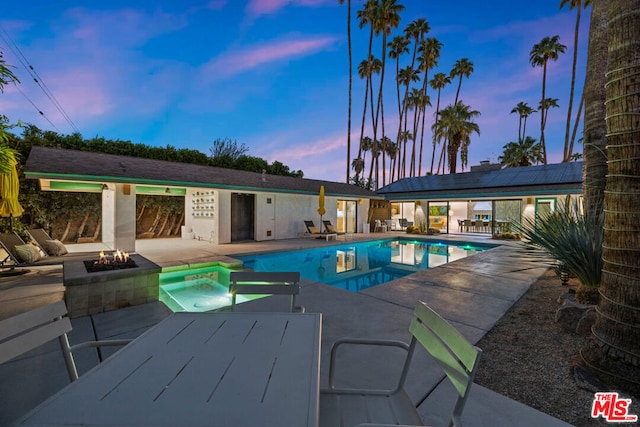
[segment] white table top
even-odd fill
[[[318,422],[321,315],[312,313],[175,313],[114,355],[23,417],[17,425],[70,425],[101,426],[122,425],[185,426],[199,425],[218,426],[316,426]]]

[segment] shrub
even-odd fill
[[[556,211],[536,216],[535,220],[525,218],[524,223],[519,226],[520,230],[525,238],[535,245],[543,248],[554,257],[564,263],[569,272],[579,279],[582,286],[597,288],[601,281],[604,214],[602,209],[597,209],[590,215],[585,215],[582,211],[582,206],[578,200],[567,197],[565,203],[557,206]],[[593,295],[594,291],[580,290],[579,295]]]

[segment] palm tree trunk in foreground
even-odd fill
[[[638,119],[640,112],[640,44],[640,2],[636,0],[618,0],[609,3],[608,16],[609,59],[606,92],[606,105],[608,144],[608,170],[605,197],[605,216],[602,281],[596,321],[592,331],[596,350],[583,352],[588,363],[610,381],[614,381],[632,393],[640,390],[640,251],[640,139],[640,126]]]
[[[607,16],[607,0],[593,0],[592,5],[587,66],[583,95],[585,108],[584,126],[583,167],[583,190],[585,213],[588,215],[596,213],[602,209],[607,170],[606,135],[605,108],[606,96],[605,89],[606,79],[605,75],[608,57]]]

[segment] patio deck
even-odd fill
[[[321,387],[327,386],[328,355],[332,342],[344,336],[409,340],[408,326],[416,299],[424,301],[453,324],[472,342],[477,342],[528,289],[547,268],[551,260],[536,252],[527,251],[518,243],[505,243],[505,245],[446,265],[423,271],[356,293],[304,279],[298,301],[309,312],[323,312]],[[57,342],[52,342],[20,358],[0,366],[0,425],[6,425],[66,385],[68,381]],[[204,241],[167,239],[163,240],[137,240],[136,252],[162,266],[167,266],[223,259],[239,254],[334,245],[344,242],[309,239],[293,239],[277,241],[214,245]],[[564,426],[568,424],[475,384],[462,419],[467,426]],[[72,343],[88,339],[127,338],[136,336],[171,313],[165,306],[159,302],[73,319]],[[0,283],[0,314],[2,318],[63,298],[62,267],[34,267],[27,276],[3,279]],[[444,376],[424,352],[415,355],[423,360],[415,364],[408,387],[426,425],[447,426],[454,391],[442,380]],[[379,366],[392,366],[396,357],[401,358],[402,354],[385,354],[376,359],[355,353],[343,359],[353,381],[367,382],[370,378],[363,369],[375,369],[378,377]],[[279,303],[270,297],[242,304],[242,310],[269,310]],[[90,352],[76,354],[80,375],[96,364],[96,356]],[[370,234],[355,234],[355,240],[393,237],[395,232]],[[448,240],[485,241],[489,239],[462,235],[444,237]],[[94,250],[86,245],[75,247],[71,245],[70,250]]]

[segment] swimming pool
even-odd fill
[[[243,262],[244,267],[256,271],[299,271],[303,278],[350,290],[355,292],[393,280],[421,270],[431,268],[457,260],[496,246],[494,245],[462,242],[456,243],[446,243],[438,241],[430,241],[391,239],[364,242],[295,251],[236,257]]]
[[[169,307],[173,312],[204,312],[231,305],[231,297],[228,292],[229,280],[229,275],[232,269],[213,263],[214,264],[200,266],[196,268],[176,268],[160,273],[159,284],[159,300]],[[237,295],[237,303],[252,299],[251,296]]]
[[[338,287],[355,292],[393,280],[421,270],[431,268],[457,260],[494,247],[496,245],[460,242],[454,244],[445,242],[396,239],[362,242],[311,249],[235,257],[243,263],[243,268],[258,271],[299,271],[303,278]],[[212,310],[230,305],[232,297],[228,294],[229,276],[232,268],[213,263],[195,268],[176,268],[160,273],[159,299],[173,311],[199,312]],[[237,295],[237,303],[256,298],[255,296]]]

